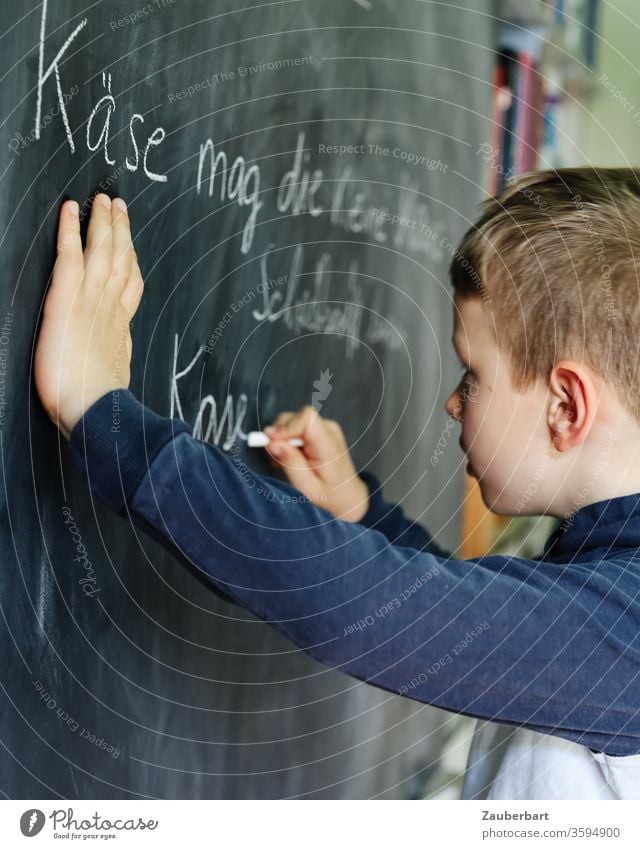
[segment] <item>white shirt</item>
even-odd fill
[[[640,754],[619,757],[591,752],[589,748],[553,735],[542,734],[525,728],[508,726],[493,722],[478,720],[471,744],[461,796],[462,799],[553,800],[594,799],[640,799]]]

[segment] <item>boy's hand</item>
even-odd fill
[[[143,290],[143,281],[131,240],[129,221],[124,202],[117,199],[112,203],[108,195],[98,194],[93,202],[85,249],[83,253],[77,202],[67,200],[61,208],[58,233],[57,256],[50,287],[44,304],[43,317],[35,354],[34,376],[37,392],[48,415],[68,439],[75,424],[92,404],[108,391],[129,386],[132,343],[129,324],[139,305]]]
[[[344,521],[359,522],[367,511],[369,504],[369,492],[366,484],[358,475],[350,455],[342,429],[337,422],[322,418],[314,407],[306,406],[296,413],[283,411],[276,419],[273,426],[264,428],[271,441],[265,449],[278,465],[282,466],[290,483],[304,493],[314,504],[331,512]],[[301,449],[290,446],[287,439],[297,437],[304,439],[304,445]]]

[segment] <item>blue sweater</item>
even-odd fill
[[[145,529],[176,555],[201,570],[217,589],[274,626],[315,659],[379,687],[448,710],[559,736],[605,754],[620,756],[640,753],[640,493],[585,505],[551,535],[538,559],[503,556],[456,560],[434,543],[426,530],[405,516],[401,507],[386,502],[372,473],[360,472],[370,489],[370,509],[359,524],[342,522],[305,499],[297,489],[270,477],[259,475],[213,445],[194,439],[186,423],[158,416],[138,402],[129,391],[120,390],[119,428],[113,428],[111,392],[101,397],[86,413],[71,433],[70,449],[94,493],[119,515]]]

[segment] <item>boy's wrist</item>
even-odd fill
[[[370,504],[369,487],[359,474],[356,481],[359,492],[355,499],[355,505],[348,516],[347,521],[354,523],[360,523],[369,511]]]
[[[360,517],[356,521],[363,524],[369,516],[376,500],[380,485],[376,477],[371,472],[361,469],[358,473],[359,480],[361,481],[366,492],[366,498],[364,499],[364,508]]]
[[[371,527],[384,518],[388,510],[389,506],[383,499],[382,492],[382,487],[378,477],[370,471],[364,469],[358,471],[358,475],[365,485],[368,491],[367,504],[367,508],[358,521],[368,527]]]
[[[90,391],[85,390],[81,398],[75,397],[71,400],[60,405],[57,421],[53,416],[54,422],[62,433],[66,440],[70,440],[72,431],[78,423],[95,403],[105,396],[112,394],[114,398],[122,392],[127,391],[127,386],[117,386],[110,389],[105,389],[104,386]],[[116,406],[114,399],[114,407]]]
[[[89,407],[73,427],[69,440],[71,456],[90,479],[91,487],[102,500],[118,513],[127,500],[132,496],[156,454],[164,444],[182,432],[191,433],[191,428],[183,421],[159,416],[136,399],[128,389],[117,388],[104,393]]]

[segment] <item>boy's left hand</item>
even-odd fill
[[[143,280],[132,243],[126,205],[117,198],[113,203],[107,195],[97,194],[93,203],[84,252],[82,247],[78,206],[74,201],[64,202],[60,213],[56,262],[50,287],[46,297],[34,361],[35,388],[47,413],[68,440],[74,426],[92,404],[108,391],[129,386],[132,344],[129,325],[139,305],[143,291]]]

